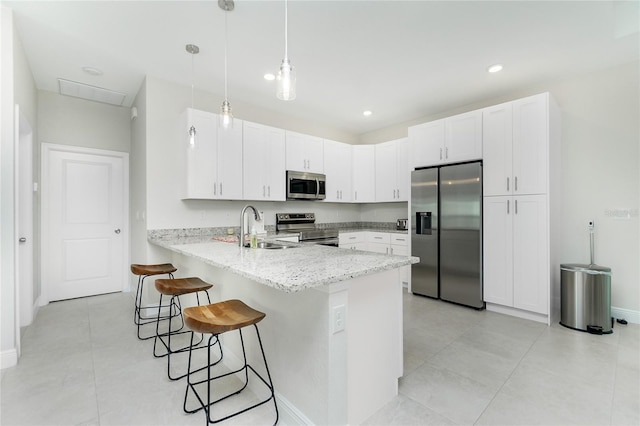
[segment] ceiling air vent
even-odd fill
[[[122,106],[125,99],[126,95],[122,93],[102,88],[59,78],[59,90],[60,94],[108,104]]]

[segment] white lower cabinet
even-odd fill
[[[400,234],[384,232],[368,231],[355,231],[357,232],[339,233],[339,248],[368,251],[377,253],[409,256],[409,238],[407,234]],[[409,278],[410,266],[401,267],[401,278],[404,283],[408,283]]]
[[[347,233],[339,233],[339,248],[354,250],[366,250],[367,244],[365,236],[366,232],[351,232]]]
[[[386,254],[390,254],[391,249],[390,244],[390,234],[382,232],[367,232],[367,250],[373,252]]]
[[[483,231],[484,301],[544,315],[549,315],[550,266],[549,251],[549,232],[546,195],[527,195],[523,196],[506,196],[484,197]]]

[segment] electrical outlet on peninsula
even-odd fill
[[[346,329],[346,309],[345,305],[339,305],[332,308],[332,333],[335,334]]]

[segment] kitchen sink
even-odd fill
[[[293,248],[300,247],[297,245],[289,245],[281,243],[271,242],[259,242],[257,246],[257,248],[264,249],[282,249]]]

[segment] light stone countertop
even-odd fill
[[[318,245],[297,244],[298,247],[277,250],[241,248],[235,243],[215,241],[212,236],[197,236],[166,238],[158,238],[151,235],[147,238],[151,243],[199,260],[219,268],[226,269],[254,281],[285,292],[295,292],[351,279],[357,277],[406,266],[419,261],[418,257],[379,254],[370,252],[343,249]]]

